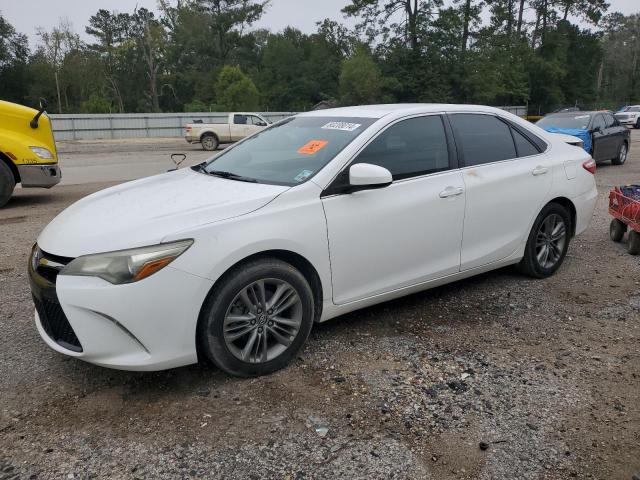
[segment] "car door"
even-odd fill
[[[600,161],[612,158],[610,155],[611,145],[611,139],[607,136],[605,120],[603,114],[598,114],[594,116],[591,131],[592,129],[593,147],[592,156],[596,161]]]
[[[446,127],[441,115],[429,115],[400,120],[386,128],[360,152],[350,165],[357,163],[369,163],[387,168],[393,174],[393,182],[388,187],[342,194],[340,186],[345,184],[348,177],[348,167],[325,192],[322,199],[327,222],[333,287],[333,299],[336,304],[343,304],[459,272],[465,196],[460,172],[456,167],[451,135],[446,133]]]
[[[620,146],[624,140],[624,134],[627,130],[621,126],[612,114],[607,112],[608,113],[603,113],[605,124],[605,130],[608,149],[607,148],[608,160],[618,156]]]
[[[266,125],[266,123],[260,117],[253,115],[248,115],[248,128],[249,134],[252,134],[257,132],[263,129]]]
[[[467,270],[498,262],[514,253],[528,236],[530,226],[542,207],[551,186],[552,179],[550,159],[541,152],[544,141],[536,137],[526,129],[490,114],[462,113],[449,115],[458,149],[466,195],[464,230],[461,253],[461,271]]]

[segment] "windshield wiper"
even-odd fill
[[[246,182],[253,183],[259,183],[256,179],[239,175],[231,172],[214,170],[212,171],[208,171],[209,174],[223,178],[228,179]]]

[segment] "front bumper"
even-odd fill
[[[36,306],[35,320],[38,331],[46,343],[56,351],[101,366],[126,370],[151,371],[177,367],[197,362],[196,343],[196,329],[200,309],[213,282],[181,271],[168,266],[159,272],[139,282],[123,285],[113,285],[99,278],[59,275],[53,279],[39,268],[36,272],[30,260],[29,271],[30,283]],[[54,321],[59,326],[52,328]]]
[[[18,173],[19,173],[22,187],[27,188],[37,187],[50,188],[59,183],[61,179],[61,170],[57,164],[35,164],[31,165],[17,165]]]

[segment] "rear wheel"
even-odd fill
[[[211,134],[206,134],[202,137],[201,142],[201,144],[204,150],[209,151],[214,151],[218,148],[219,144],[218,140],[216,136]]]
[[[569,214],[565,207],[556,203],[550,203],[543,208],[536,220],[530,233],[523,258],[518,266],[523,273],[538,278],[546,278],[556,272],[563,262],[568,248],[570,239],[571,223]]]
[[[286,366],[305,343],[311,330],[314,318],[314,298],[309,284],[303,275],[291,265],[278,259],[261,259],[244,264],[228,273],[210,294],[203,308],[198,328],[199,352],[221,369],[229,374],[242,377],[252,377],[271,373]]]
[[[618,219],[614,218],[610,224],[610,237],[612,241],[617,242],[621,242],[626,232],[627,228],[626,224]]]
[[[617,156],[613,159],[612,160],[612,164],[615,165],[623,165],[625,162],[627,158],[628,152],[628,147],[626,142],[623,142],[619,148]]]
[[[640,233],[635,231],[631,231],[629,235],[629,239],[627,249],[629,254],[634,255],[640,255]]]
[[[0,209],[7,203],[11,196],[14,190],[15,186],[15,180],[11,171],[7,165],[0,159]]]

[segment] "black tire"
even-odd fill
[[[632,255],[640,255],[640,233],[634,231],[630,231],[628,243],[627,248],[628,253]]]
[[[211,134],[206,134],[201,137],[201,142],[202,148],[206,151],[214,151],[218,149],[219,143],[218,139],[215,135]]]
[[[638,118],[638,120],[636,122],[635,127],[636,129],[640,129],[640,118]]]
[[[627,230],[627,227],[625,223],[619,220],[614,218],[610,224],[610,237],[612,241],[617,242],[621,242]]]
[[[628,146],[627,142],[623,142],[620,146],[616,157],[612,159],[612,164],[615,165],[623,165],[626,161],[628,154]]]
[[[554,274],[562,264],[566,255],[570,242],[572,229],[571,220],[569,213],[565,207],[557,203],[548,203],[542,210],[536,219],[534,223],[526,244],[524,256],[518,265],[518,269],[523,273],[534,278],[545,278]],[[543,223],[550,217],[558,215],[564,224],[564,230],[565,234],[563,244],[559,252],[558,259],[551,265],[542,265],[537,256],[536,251],[536,242]]]
[[[265,258],[244,263],[225,274],[209,294],[204,304],[200,315],[197,332],[198,351],[200,355],[228,374],[239,377],[253,377],[272,373],[288,365],[305,343],[311,331],[314,320],[314,297],[310,286],[305,277],[293,266],[279,259]],[[301,302],[301,314],[302,318],[298,332],[285,350],[273,359],[259,363],[246,362],[236,357],[227,344],[224,335],[224,320],[238,294],[249,285],[262,279],[274,279],[284,281],[295,290]]]
[[[15,180],[13,175],[11,171],[7,165],[0,159],[0,208],[4,207],[10,198],[14,190],[15,186]]]

